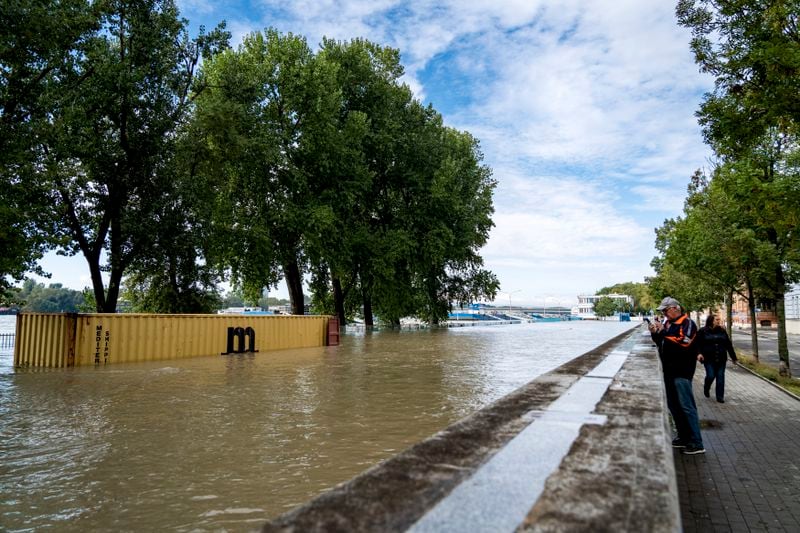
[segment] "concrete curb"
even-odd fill
[[[620,525],[637,530],[678,531],[680,526],[676,481],[660,372],[655,350],[648,346],[642,351],[641,332],[636,328],[620,335],[589,352],[542,376],[440,432],[297,508],[265,524],[261,531],[405,531],[491,458],[575,383],[597,366],[614,348],[624,345],[633,350],[597,407],[608,419],[608,424],[584,426],[560,468],[547,481],[545,491],[520,528],[529,531],[563,530],[562,525],[604,529]],[[563,510],[571,513],[567,523]],[[593,506],[587,507],[586,500],[592,500]]]
[[[681,519],[670,427],[659,360],[649,334],[636,331],[629,340],[634,342],[627,360],[619,372],[595,412],[608,418],[608,423],[601,425],[584,426],[579,437],[556,473],[549,478],[543,494],[518,530],[528,532],[593,531],[681,531]]]

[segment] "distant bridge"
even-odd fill
[[[555,306],[516,306],[518,305],[508,306],[496,305],[494,306],[488,306],[483,309],[484,312],[488,312],[492,311],[504,313],[519,313],[534,314],[556,316],[569,316],[571,313],[571,308]]]

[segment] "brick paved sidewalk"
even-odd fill
[[[699,365],[694,380],[695,397],[698,404],[706,455],[684,456],[676,450],[674,454],[683,526],[685,532],[731,531],[738,532],[759,531],[800,532],[800,402],[748,372],[729,364],[726,371],[725,404],[715,402],[712,385],[711,398],[704,398],[702,390],[704,371]]]

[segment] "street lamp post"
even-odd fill
[[[511,301],[511,294],[519,292],[521,292],[521,288],[520,290],[511,291],[507,292],[508,299],[509,301],[508,312],[509,316],[511,312],[511,306],[512,308]]]

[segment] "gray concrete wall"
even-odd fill
[[[680,531],[680,519],[675,472],[660,369],[654,346],[639,326],[531,382],[507,396],[343,484],[266,524],[262,531],[405,531],[416,524],[419,531],[427,528],[419,526],[444,502],[456,501],[450,507],[452,522],[435,522],[437,531],[465,531],[461,515],[480,516],[482,504],[490,518],[506,498],[519,500],[520,495],[508,492],[510,487],[528,486],[513,478],[541,459],[537,454],[510,456],[521,463],[518,474],[512,469],[505,479],[491,478],[491,499],[460,510],[456,495],[517,441],[521,432],[537,431],[535,422],[582,381],[590,381],[602,362],[614,357],[625,362],[605,381],[608,387],[594,408],[593,419],[583,424],[555,470],[542,479],[543,491],[530,489],[530,504],[515,522],[518,531]],[[545,443],[552,435],[541,434],[539,439]],[[560,423],[575,425],[567,417]]]

